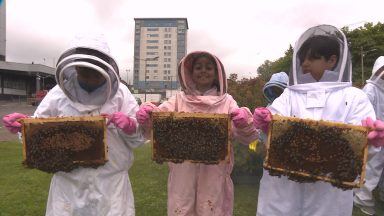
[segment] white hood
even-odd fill
[[[75,37],[71,44],[72,44],[71,48],[65,51],[59,58],[56,69],[56,81],[60,87],[71,101],[80,109],[86,109],[84,110],[94,109],[104,104],[116,94],[119,84],[119,70],[115,60],[110,55],[110,51],[105,39],[102,35],[92,36],[93,37],[81,36]],[[88,92],[82,89],[79,84],[77,79],[76,66],[78,66],[90,68],[98,72],[104,76],[107,82],[104,85],[92,92]]]
[[[320,25],[311,28],[304,32],[298,40],[295,45],[292,62],[292,73],[290,73],[289,88],[293,90],[306,92],[309,91],[321,91],[326,92],[336,90],[334,89],[344,88],[352,85],[352,67],[350,55],[346,38],[344,34],[339,30],[335,27],[330,25]],[[319,35],[323,35],[327,36],[332,37],[339,42],[340,49],[338,63],[332,71],[325,71],[321,79],[317,81],[308,73],[304,74],[301,68],[301,63],[299,58],[298,53],[304,42],[310,38]]]
[[[380,56],[380,57],[376,59],[375,63],[372,70],[372,74],[369,80],[366,81],[369,83],[371,83],[379,88],[384,91],[384,56]]]

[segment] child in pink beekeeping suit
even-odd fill
[[[213,113],[221,113],[230,114],[233,124],[232,132],[234,138],[244,144],[248,144],[257,138],[257,132],[253,125],[252,115],[249,109],[245,107],[239,108],[235,100],[227,92],[227,81],[223,65],[217,57],[205,51],[198,51],[189,54],[181,60],[178,70],[178,74],[182,90],[173,97],[157,107],[151,104],[143,104],[140,108],[136,115],[139,123],[146,131],[150,130],[150,114],[153,110],[160,111],[190,112]],[[186,162],[179,164],[169,163],[168,194],[168,215],[208,215],[227,216],[232,215],[234,194],[233,185],[230,175],[232,171],[234,160],[233,151],[231,151],[230,162],[221,162],[216,165],[207,165],[203,164]]]

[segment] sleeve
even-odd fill
[[[376,88],[373,84],[369,83],[368,83],[364,86],[363,90],[366,94],[368,96],[369,100],[372,104],[372,105],[376,104],[376,99],[375,88]]]
[[[178,94],[177,94],[173,96],[166,101],[159,105],[158,107],[160,110],[161,111],[168,112],[172,112],[176,111],[177,102]]]
[[[352,103],[351,108],[346,118],[345,123],[349,124],[360,125],[362,120],[368,118],[366,117],[371,117],[375,121],[376,117],[374,109],[367,95],[365,94],[360,90],[356,93],[354,93],[355,96]]]
[[[50,117],[58,116],[58,112],[57,101],[60,97],[60,93],[61,89],[56,85],[53,89],[49,91],[45,97],[43,99],[35,111],[33,117],[43,118]]]
[[[256,129],[253,124],[253,116],[250,110],[246,107],[242,107],[239,109],[242,109],[246,111],[248,115],[247,121],[247,125],[243,128],[237,128],[232,125],[232,129],[231,127],[233,138],[238,141],[242,144],[244,145],[248,145],[252,142],[258,138],[258,133]],[[229,112],[230,113],[234,110],[238,108],[239,108],[236,101],[231,97]]]
[[[278,114],[284,116],[291,116],[291,107],[290,94],[290,90],[286,88],[282,94],[277,98],[274,100],[272,104],[268,107],[267,107],[271,112],[273,114]]]
[[[366,118],[369,117],[375,120],[376,118],[375,112],[373,107],[367,95],[362,92],[361,93],[359,89],[359,92],[354,95],[356,95],[353,102],[351,110],[348,114],[346,121],[347,124],[362,125],[361,121]],[[380,149],[373,146],[369,146],[368,153],[368,160],[378,153]]]
[[[121,99],[120,97],[121,102],[121,106],[119,112],[123,112],[124,113],[136,122],[136,133],[129,135],[125,133],[121,130],[119,129],[117,130],[119,134],[123,139],[126,145],[127,144],[130,148],[134,148],[138,147],[143,144],[145,140],[144,138],[143,131],[139,126],[136,119],[136,113],[139,109],[139,105],[134,97],[130,92],[126,86],[120,85],[120,89],[122,93]]]

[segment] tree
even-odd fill
[[[341,30],[343,31],[347,38],[349,49],[351,53],[352,59],[353,71],[353,75],[352,80],[357,84],[365,83],[363,82],[370,77],[372,68],[375,61],[384,51],[384,24],[379,22],[375,25],[372,23],[367,23],[363,26],[350,31],[348,27],[343,27]],[[363,54],[364,70],[364,80],[362,80],[361,58]]]
[[[287,73],[291,70],[291,66],[293,51],[293,47],[290,45],[288,49],[285,52],[284,56],[280,58],[273,62],[268,60],[265,61],[257,70],[258,73],[261,79],[266,82],[269,80],[272,75],[272,74],[277,73],[283,71]]]

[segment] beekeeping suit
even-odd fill
[[[56,80],[58,85],[53,88],[43,100],[33,116],[38,117],[73,116],[85,116],[98,115],[102,113],[111,114],[117,112],[122,112],[134,119],[138,107],[137,102],[126,86],[119,82],[117,62],[110,56],[108,46],[102,36],[98,36],[90,38],[79,36],[72,41],[72,48],[63,53],[58,60],[56,71]],[[46,215],[50,216],[57,215],[82,215],[91,216],[134,215],[134,201],[130,181],[127,172],[133,162],[133,154],[132,149],[143,143],[144,139],[138,132],[128,135],[112,124],[107,127],[108,161],[105,165],[96,168],[78,168],[68,172],[58,172],[53,175],[51,182],[47,204]],[[79,84],[75,67],[79,66],[91,68],[100,73],[107,80],[101,86],[90,92],[84,90]]]
[[[361,120],[371,116],[375,120],[375,114],[373,108],[364,92],[359,89],[352,87],[351,77],[352,73],[351,63],[348,50],[347,42],[344,34],[333,26],[325,25],[320,25],[309,29],[303,33],[295,45],[293,56],[292,72],[289,76],[289,84],[281,96],[274,101],[269,108],[272,114],[319,120],[324,120],[357,125],[361,125]],[[353,202],[353,195],[352,190],[344,191],[333,186],[329,183],[319,181],[314,183],[300,183],[289,180],[284,176],[280,177],[270,176],[265,169],[260,184],[258,202],[257,215],[264,216],[330,216],[348,216],[352,215]],[[336,65],[332,71],[326,70],[319,81],[315,80],[310,73],[303,73],[298,53],[301,47],[306,40],[315,35],[326,35],[336,38],[340,45],[340,55]]]
[[[169,162],[168,192],[168,215],[192,216],[199,215],[222,216],[229,216],[233,214],[233,201],[234,197],[233,184],[230,175],[233,168],[234,159],[233,150],[231,149],[229,162],[223,161],[216,165],[209,165],[197,163],[185,162],[178,164]],[[179,65],[178,73],[181,86],[183,91],[179,92],[173,97],[159,106],[160,111],[194,112],[229,114],[238,108],[236,101],[227,92],[227,86],[226,77],[223,65],[218,58],[211,54],[203,51],[198,51],[189,54],[182,59]],[[214,58],[217,68],[218,86],[207,91],[202,94],[196,90],[195,85],[192,79],[192,63],[194,58],[198,55],[204,53],[210,55]],[[256,130],[253,126],[253,120],[252,115],[248,108],[241,107],[247,114],[247,123],[245,127],[241,128],[232,127],[232,137],[246,145],[257,138],[257,134]]]
[[[381,148],[381,151],[369,159],[366,169],[366,181],[362,188],[355,190],[354,202],[359,205],[373,207],[375,203],[373,198],[372,193],[376,186],[379,186],[381,195],[384,197],[384,183],[383,179],[384,175],[383,168],[384,170],[384,148]],[[369,99],[373,105],[375,111],[377,116],[377,119],[384,120],[384,56],[381,56],[376,60],[372,70],[372,75],[363,89],[363,91],[367,94]]]

